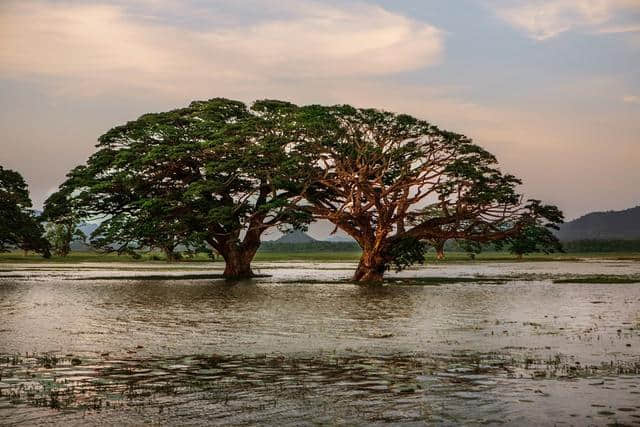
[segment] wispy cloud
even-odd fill
[[[544,40],[552,38],[564,32],[578,28],[584,28],[594,32],[606,32],[606,26],[614,24],[617,29],[632,29],[638,26],[618,24],[618,20],[624,21],[624,12],[628,10],[640,12],[640,3],[636,0],[540,0],[534,1],[514,0],[489,0],[488,4],[496,13],[500,17],[511,25],[524,31],[532,38],[538,40]]]
[[[268,2],[259,19],[250,21],[252,2],[234,5],[234,11],[215,1],[197,17],[197,25],[181,25],[162,19],[175,8],[171,1],[154,1],[151,8],[140,14],[119,3],[85,4],[36,1],[4,3],[0,15],[0,76],[19,78],[49,77],[73,80],[73,87],[89,94],[123,85],[168,91],[209,83],[240,82],[274,79],[323,78],[382,75],[418,69],[437,63],[443,51],[443,35],[437,28],[376,6],[359,3],[338,6],[309,0]],[[227,25],[235,11],[244,20]]]
[[[598,30],[598,33],[604,34],[608,34],[631,33],[640,33],[640,25],[622,25],[624,26],[619,26],[605,27]]]
[[[640,104],[640,96],[632,95],[626,95],[622,97],[623,102],[633,104]]]

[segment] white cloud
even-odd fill
[[[75,89],[79,88],[87,94],[125,85],[163,91],[181,91],[186,86],[195,86],[214,81],[238,83],[261,80],[383,75],[422,68],[439,62],[443,47],[443,35],[437,28],[388,11],[377,6],[355,3],[345,7],[308,0],[294,2],[264,3],[272,8],[252,21],[240,19],[234,25],[229,25],[229,9],[216,14],[217,2],[201,16],[191,16],[199,21],[193,27],[170,25],[161,18],[176,10],[171,2],[152,2],[151,16],[132,13],[122,5],[110,4],[80,5],[76,3],[20,2],[5,3],[0,11],[0,76],[18,78],[50,78],[72,81]],[[252,9],[252,2],[247,2],[243,7]],[[250,15],[256,9],[243,11]]]
[[[599,33],[604,34],[609,34],[632,33],[640,33],[640,25],[621,25],[619,26],[605,27],[598,30]]]
[[[517,0],[489,0],[489,6],[493,8],[498,16],[513,26],[525,31],[532,38],[538,40],[545,40],[556,36],[564,32],[577,28],[585,28],[599,33],[603,26],[620,19],[625,19],[622,15],[625,10],[631,10],[640,11],[640,2],[636,0],[535,0],[531,1]],[[626,25],[617,28],[633,28]]]

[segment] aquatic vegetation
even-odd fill
[[[148,280],[152,281],[165,280],[191,280],[214,279],[223,279],[223,274],[208,274],[152,274],[151,275],[143,274],[124,276],[102,276],[84,277],[75,280],[84,280],[88,281],[103,280]]]
[[[589,276],[579,276],[560,278],[553,279],[553,283],[581,283],[608,284],[623,284],[640,283],[640,276],[618,275],[591,275]]]
[[[283,421],[297,419],[320,422],[329,407],[342,419],[395,422],[454,420],[461,422],[470,420],[463,407],[474,406],[474,417],[491,420],[491,414],[504,409],[507,404],[500,396],[518,395],[531,388],[539,390],[545,386],[540,382],[551,379],[571,379],[573,386],[585,391],[602,389],[615,384],[617,375],[639,375],[640,363],[613,361],[596,365],[584,366],[559,353],[547,360],[529,357],[521,358],[504,353],[454,352],[448,355],[406,354],[371,355],[367,354],[339,354],[287,356],[275,353],[252,356],[230,355],[192,355],[173,358],[94,360],[86,361],[92,369],[71,367],[68,359],[60,357],[60,363],[68,369],[54,372],[43,362],[52,355],[11,356],[11,363],[2,363],[2,370],[10,380],[0,394],[0,414],[8,415],[8,408],[26,405],[51,410],[63,410],[71,420],[76,413],[85,416],[104,412],[112,419],[123,421],[140,414],[144,416],[162,414],[170,419],[179,420],[197,405],[208,411],[221,411],[227,421]],[[618,411],[598,406],[593,410],[602,415],[605,410],[620,418],[635,411],[630,397]],[[547,393],[535,391],[538,396],[549,397]],[[449,406],[457,401],[462,407]],[[328,418],[329,423],[339,418]]]
[[[477,276],[475,277],[421,277],[401,279],[388,279],[386,283],[393,285],[414,286],[434,286],[446,284],[471,283],[482,284],[503,284],[511,279],[507,277],[489,277]]]

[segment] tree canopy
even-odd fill
[[[23,178],[19,173],[0,166],[0,251],[6,251],[13,248],[19,248],[27,251],[32,250],[42,254],[47,257],[50,255],[48,242],[43,237],[43,228],[32,209],[28,188]]]
[[[520,258],[526,254],[537,252],[549,253],[560,252],[565,252],[560,242],[552,231],[558,229],[556,223],[549,222],[545,224],[535,224],[529,225],[523,228],[520,233],[510,236],[503,240],[496,242],[495,246],[498,250],[506,248],[512,253],[516,255]]]
[[[348,106],[302,106],[275,100],[258,101],[250,108],[239,102],[220,98],[192,102],[188,107],[162,113],[149,114],[112,129],[99,138],[98,151],[85,164],[72,170],[60,190],[73,207],[75,217],[90,218],[102,217],[103,223],[91,236],[92,243],[106,250],[128,251],[154,247],[171,254],[178,245],[197,247],[205,244],[222,255],[226,262],[225,277],[244,277],[253,275],[250,264],[260,244],[261,235],[270,227],[303,228],[314,218],[328,220],[354,238],[363,251],[354,281],[380,281],[388,268],[401,269],[423,260],[428,247],[452,239],[473,245],[494,242],[513,245],[528,241],[526,250],[544,250],[558,243],[550,230],[563,220],[558,208],[525,198],[516,190],[522,181],[501,171],[494,156],[463,135],[447,131],[408,115]]]
[[[558,209],[535,200],[527,200],[517,192],[520,179],[500,171],[495,157],[463,135],[443,130],[429,123],[410,116],[371,109],[359,109],[346,105],[329,107],[315,106],[303,107],[304,113],[298,113],[294,120],[305,137],[305,149],[316,160],[313,166],[316,174],[312,184],[305,189],[304,195],[315,218],[328,220],[353,237],[361,246],[363,254],[353,280],[360,281],[380,281],[385,270],[394,265],[399,269],[416,262],[422,262],[430,242],[454,239],[481,243],[508,239],[534,227],[546,227],[562,221],[562,214]]]
[[[64,191],[59,191],[53,194],[45,201],[43,213],[41,217],[42,221],[47,221],[45,228],[45,236],[49,242],[54,253],[59,256],[67,256],[71,251],[71,243],[75,241],[85,241],[87,236],[78,227],[81,221],[81,217],[80,210],[75,206],[75,202],[68,190]]]
[[[75,203],[84,218],[104,218],[103,224],[92,234],[92,241],[104,248],[115,247],[122,251],[145,245],[169,250],[179,244],[207,244],[223,256],[226,262],[225,277],[252,276],[250,264],[260,244],[260,237],[267,228],[281,226],[302,227],[311,219],[307,211],[296,209],[308,173],[304,159],[286,140],[268,112],[252,111],[240,102],[217,98],[206,101],[197,101],[184,108],[162,113],[147,114],[134,121],[113,128],[99,138],[98,151],[90,157],[87,163],[72,170],[59,191],[74,195]]]

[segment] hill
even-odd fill
[[[333,235],[328,237],[325,241],[330,242],[338,243],[339,242],[355,242],[355,240],[350,236],[337,235]]]
[[[567,223],[563,224],[557,234],[558,238],[563,241],[592,240],[627,240],[640,239],[640,206],[620,211],[616,211],[598,212],[590,213]]]
[[[260,252],[314,252],[355,252],[359,251],[359,247],[355,241],[320,241],[313,238],[301,231],[293,231],[288,233],[276,240],[263,242],[260,248]]]
[[[271,243],[278,244],[292,244],[309,243],[313,243],[318,241],[304,232],[298,230],[294,230],[289,232]]]

